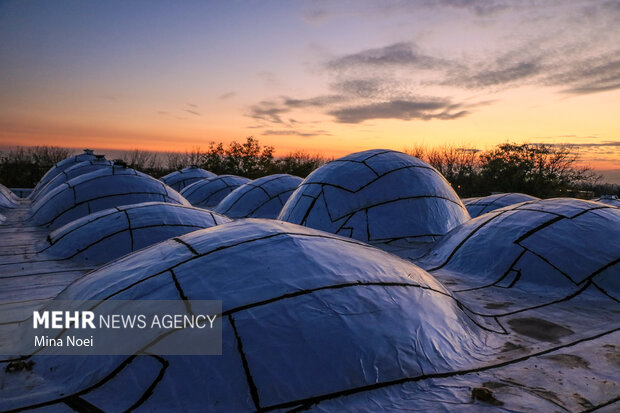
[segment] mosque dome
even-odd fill
[[[74,220],[98,211],[118,206],[146,202],[166,202],[189,206],[191,205],[177,192],[160,181],[140,172],[116,164],[115,166],[80,175],[60,185],[35,202],[32,206],[30,216],[34,224],[48,226],[55,229]]]
[[[440,173],[425,162],[400,152],[378,149],[351,154],[322,166],[310,174],[288,200],[278,219],[369,242],[389,242],[401,239],[431,241],[469,219],[469,215],[458,196]]]
[[[31,197],[34,201],[44,196],[49,192],[63,183],[80,175],[98,170],[98,169],[111,168],[114,162],[108,160],[102,155],[95,155],[95,159],[80,162],[69,167],[62,171],[49,181],[36,195]]]
[[[513,302],[510,308],[513,312],[520,307],[519,296],[524,297],[523,302],[530,301],[532,297],[540,297],[541,301],[556,300],[579,293],[590,286],[599,289],[616,300],[620,299],[620,255],[620,208],[589,201],[566,198],[556,198],[517,204],[494,210],[469,221],[449,233],[435,245],[430,253],[416,262],[441,280],[450,280],[452,292],[489,288],[485,294],[486,300],[504,299],[508,288]],[[492,289],[498,289],[494,295]]]
[[[620,207],[620,200],[619,200],[617,195],[602,195],[601,197],[593,199],[593,201],[602,203],[606,204]]]
[[[275,219],[278,215],[289,197],[302,181],[302,179],[298,177],[286,174],[276,174],[259,178],[244,184],[233,191],[220,202],[214,210],[219,213],[235,219],[240,218],[266,218]]]
[[[37,390],[24,397],[23,393],[6,391],[5,408],[23,409],[43,402],[59,408],[74,395],[103,411],[125,411],[138,405],[143,410],[189,411],[193,410],[258,411],[297,406],[308,400],[414,377],[470,368],[484,345],[484,333],[462,309],[447,290],[429,274],[415,265],[366,244],[331,234],[278,221],[249,219],[194,232],[178,237],[182,242],[168,240],[121,258],[77,280],[58,296],[57,300],[177,300],[181,295],[189,300],[216,299],[222,300],[222,356],[67,357],[57,356],[33,356],[32,374],[37,375]]]
[[[216,207],[220,201],[237,188],[242,185],[250,181],[250,179],[233,175],[220,175],[215,177],[202,179],[187,186],[180,192],[193,206],[208,208]]]
[[[498,194],[494,194],[489,196],[463,199],[462,201],[466,208],[472,218],[476,217],[499,208],[523,202],[539,200],[539,198],[525,194],[519,193],[502,193]]]
[[[190,232],[230,222],[230,219],[207,210],[162,202],[148,202],[138,204],[126,205],[100,211],[75,220],[51,232],[39,249],[42,253],[55,259],[76,259],[88,261],[92,264],[102,264],[150,245]]]
[[[57,163],[51,168],[47,172],[36,185],[29,197],[32,199],[36,197],[39,192],[44,188],[46,184],[63,171],[68,168],[78,163],[95,159],[97,158],[92,149],[84,149],[83,153],[78,155],[67,158]]]
[[[177,191],[180,191],[187,186],[197,181],[207,178],[211,178],[217,176],[217,175],[209,171],[207,171],[194,165],[192,165],[181,170],[173,172],[160,178],[161,181]]]
[[[0,210],[3,208],[7,209],[14,208],[17,202],[17,198],[10,189],[6,188],[5,186],[0,184]]]

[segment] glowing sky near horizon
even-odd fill
[[[379,1],[38,1],[1,1],[0,7],[0,145],[52,145],[109,149],[140,149],[170,151],[207,147],[209,141],[242,140],[251,134],[265,144],[274,145],[280,155],[296,149],[336,156],[381,146],[400,150],[415,145],[456,145],[484,149],[505,141],[578,144],[587,160],[599,169],[620,169],[620,1],[391,0]]]

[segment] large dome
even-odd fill
[[[298,177],[286,174],[276,174],[259,178],[249,182],[239,187],[232,192],[219,203],[215,209],[215,211],[232,218],[266,218],[275,219],[278,215],[289,197],[302,181],[302,179]]]
[[[519,193],[501,193],[499,194],[494,194],[489,196],[463,199],[462,201],[470,215],[473,218],[477,217],[485,213],[507,206],[523,202],[539,200],[539,198],[525,194]]]
[[[145,247],[195,230],[207,228],[232,221],[230,219],[215,213],[201,209],[163,202],[148,202],[139,204],[122,206],[97,212],[71,222],[53,231],[39,249],[43,253],[55,259],[66,259],[73,258],[88,261],[92,264],[101,264]]]
[[[45,175],[41,179],[30,194],[29,198],[34,198],[45,186],[49,182],[55,177],[63,171],[68,168],[78,163],[91,160],[96,159],[96,155],[94,155],[93,150],[85,149],[82,154],[81,154],[67,158],[59,162],[49,169]]]
[[[320,167],[308,176],[290,198],[280,214],[279,219],[365,241],[387,242],[399,239],[433,240],[470,218],[459,198],[442,175],[425,162],[400,152],[388,150],[370,150],[349,155]]]
[[[122,258],[77,280],[58,296],[58,300],[107,299],[208,299],[222,300],[222,324],[223,340],[221,356],[91,357],[33,356],[32,375],[37,379],[37,391],[25,395],[18,385],[6,389],[2,408],[23,408],[43,402],[59,408],[74,395],[105,411],[125,411],[138,402],[143,411],[253,411],[297,406],[315,397],[328,398],[332,394],[397,383],[402,379],[471,368],[475,359],[485,353],[484,335],[441,284],[417,266],[370,246],[323,232],[271,220],[244,220],[180,236],[181,242],[169,240]]]
[[[173,172],[160,178],[161,181],[177,191],[180,191],[187,186],[197,181],[207,178],[211,178],[217,176],[217,175],[209,171],[207,171],[196,166],[192,165],[181,170]]]
[[[5,186],[0,184],[0,210],[3,208],[7,209],[16,207],[17,198],[10,189],[6,188]]]
[[[510,289],[510,310],[515,311],[527,301],[532,301],[532,297],[538,297],[541,302],[557,300],[578,293],[592,285],[618,300],[620,295],[620,208],[604,205],[594,202],[564,198],[558,198],[517,204],[492,211],[473,219],[446,235],[419,264],[442,280],[449,280],[453,291],[472,291],[488,287],[485,294],[486,300],[505,299],[506,289]],[[493,288],[499,289],[496,293],[492,293]]]
[[[62,171],[52,179],[43,187],[40,190],[37,194],[30,197],[35,201],[44,196],[52,190],[71,179],[83,174],[88,173],[105,168],[112,168],[113,162],[105,159],[104,155],[96,155],[95,159],[82,162],[73,165]]]
[[[31,219],[37,225],[49,225],[53,230],[69,222],[95,212],[117,206],[145,202],[161,201],[190,206],[188,202],[178,193],[160,181],[140,172],[121,166],[116,166],[80,175],[62,184],[34,203],[31,212]]]
[[[217,206],[221,200],[238,187],[250,181],[250,179],[233,175],[220,175],[215,177],[203,179],[185,187],[180,193],[194,206],[208,208]]]

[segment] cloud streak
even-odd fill
[[[360,52],[346,55],[331,59],[325,63],[328,69],[337,70],[366,67],[404,66],[412,68],[429,69],[447,66],[448,62],[442,59],[424,54],[418,51],[416,46],[412,43],[408,42],[400,42],[383,47],[364,50]]]
[[[264,136],[274,135],[293,136],[305,137],[324,136],[332,136],[332,134],[324,130],[310,131],[305,131],[285,129],[283,130],[266,130],[261,134]]]
[[[345,107],[327,112],[335,117],[336,121],[342,123],[359,123],[366,120],[377,119],[390,119],[411,120],[415,119],[424,120],[438,119],[445,120],[454,119],[465,116],[469,113],[467,110],[458,110],[461,105],[453,104],[448,100],[428,99],[420,99],[416,100],[397,100]]]

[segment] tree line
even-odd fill
[[[565,145],[503,143],[485,151],[451,146],[433,147],[416,146],[406,149],[406,153],[426,161],[442,173],[461,197],[485,196],[493,192],[520,192],[544,198],[558,196],[591,197],[603,194],[619,194],[620,185],[601,184],[601,177],[589,168],[580,166],[580,154],[576,147]],[[248,137],[245,141],[226,144],[211,142],[206,150],[198,148],[180,153],[163,153],[139,150],[123,152],[121,158],[127,165],[157,178],[190,165],[196,165],[217,174],[231,174],[253,178],[278,173],[285,173],[305,177],[315,169],[332,160],[319,154],[309,154],[305,152],[295,152],[279,157],[274,156],[275,147],[262,144],[254,137]],[[75,151],[71,149],[47,146],[13,148],[0,153],[0,183],[8,187],[33,187],[48,169],[61,160],[73,155]]]

